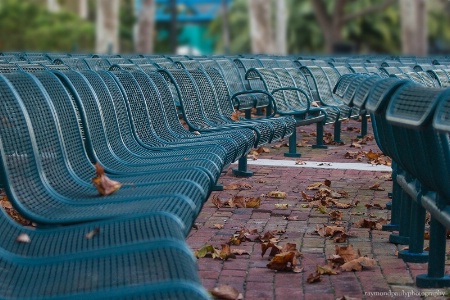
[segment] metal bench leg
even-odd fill
[[[287,157],[301,157],[301,153],[297,153],[297,149],[296,145],[297,141],[296,134],[296,130],[294,130],[292,134],[289,138],[289,152],[284,153],[284,156]]]
[[[244,177],[250,177],[254,174],[253,173],[252,171],[248,171],[247,166],[247,158],[248,157],[244,156],[240,158],[238,162],[238,167],[237,169],[233,169],[232,171],[235,176]]]
[[[365,114],[361,116],[361,130],[360,135],[356,136],[359,138],[363,138],[366,134],[367,136],[368,124],[367,115]]]
[[[402,189],[399,194],[400,204],[402,214],[399,223],[399,234],[391,234],[389,237],[389,242],[396,244],[407,245],[409,244],[410,219],[411,203],[413,201]]]
[[[429,260],[428,267],[428,274],[421,274],[416,277],[416,286],[420,288],[439,288],[446,287],[450,286],[450,276],[445,275],[446,244],[446,239],[447,229],[441,224],[433,217],[431,217],[430,224],[430,247],[429,255],[432,259]]]
[[[311,146],[314,149],[318,148],[319,149],[325,149],[329,148],[327,146],[323,144],[323,138],[324,134],[323,127],[324,126],[322,122],[318,122],[317,124],[316,122],[316,144]]]
[[[391,220],[390,224],[387,224],[383,225],[382,230],[387,231],[398,231],[399,229],[400,212],[401,208],[400,206],[401,188],[397,182],[396,178],[397,174],[397,165],[393,160],[392,165],[392,181],[393,185],[392,192],[392,198],[390,207],[391,211]]]
[[[216,183],[212,189],[212,191],[223,191],[223,189],[224,189],[222,184]]]
[[[341,143],[341,123],[340,121],[336,121],[334,124],[334,142],[339,143]]]
[[[403,259],[406,262],[420,263],[424,263],[428,261],[428,251],[423,251],[424,245],[424,237],[426,212],[424,208],[418,203],[416,201],[412,201],[411,206],[411,224],[410,228],[409,249],[398,252],[398,257]],[[420,199],[420,195],[417,197]]]

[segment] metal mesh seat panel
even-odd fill
[[[244,127],[255,128],[261,133],[260,143],[265,143],[282,138],[285,132],[285,126],[282,122],[282,119],[272,118],[256,120],[250,120],[242,119],[237,123],[231,120],[231,114],[233,111],[231,104],[228,100],[230,97],[226,84],[221,75],[217,70],[208,70],[204,72],[191,72],[195,79],[197,84],[199,84],[199,88],[202,92],[203,100],[205,95],[204,91],[209,89],[212,91],[211,98],[207,100],[211,106],[217,107],[218,116],[221,116],[229,124],[233,124]]]
[[[163,213],[156,213],[145,216],[138,217],[116,218],[115,220],[101,221],[93,223],[82,224],[53,229],[27,229],[12,221],[2,210],[0,218],[0,226],[2,229],[2,236],[0,240],[4,251],[26,258],[37,258],[44,259],[47,257],[69,257],[83,253],[87,255],[93,252],[103,251],[104,253],[113,252],[115,247],[125,246],[139,243],[143,244],[152,240],[164,238],[170,238],[174,240],[184,241],[184,235],[185,231],[184,224],[174,216]],[[17,243],[14,237],[18,236],[23,233],[28,234],[32,242],[24,248],[23,244]],[[83,237],[96,228],[100,229],[101,234],[96,234],[95,239],[87,239]]]
[[[5,153],[10,154],[5,159],[4,163],[9,173],[9,184],[11,188],[11,199],[19,198],[22,206],[28,210],[46,218],[51,222],[60,222],[68,219],[72,222],[78,218],[82,220],[123,214],[125,210],[140,212],[144,211],[145,201],[137,201],[135,205],[126,201],[130,199],[127,189],[133,189],[133,194],[136,198],[147,199],[152,195],[165,195],[167,190],[173,190],[173,185],[163,184],[149,188],[127,187],[108,197],[108,202],[98,202],[98,194],[90,184],[75,181],[71,174],[66,174],[67,168],[58,160],[49,155],[42,155],[41,159],[46,162],[50,161],[48,169],[44,169],[44,163],[40,164],[31,147],[36,142],[30,136],[24,116],[17,103],[8,107],[3,106],[3,114],[13,116],[9,120],[15,124],[13,132],[6,130],[2,132],[2,140],[7,141],[4,145]],[[193,192],[192,199],[201,202],[204,196],[202,192],[198,190],[197,186],[187,182],[180,182],[177,186],[177,191],[186,195]],[[59,190],[59,199],[64,199],[67,203],[54,199],[49,190],[41,183],[42,175],[50,183],[53,191]],[[58,141],[53,140],[55,147],[52,153],[60,152]],[[14,96],[10,93],[3,98],[15,102]],[[191,200],[185,199],[187,207],[195,207]],[[160,205],[154,201],[149,201],[149,206]],[[37,112],[43,121],[45,116],[41,113]],[[59,178],[50,172],[58,172]],[[38,133],[36,140],[43,139]],[[123,204],[117,203],[117,200],[122,200]],[[103,210],[94,209],[102,206]],[[20,188],[27,185],[27,189]],[[193,216],[189,217],[190,222]],[[35,121],[34,125],[39,125]]]
[[[441,91],[440,89],[434,89],[428,88],[418,85],[415,86],[409,85],[408,86],[398,91],[398,93],[393,96],[393,100],[390,103],[386,115],[387,120],[396,124],[411,126],[416,126],[420,128],[424,122],[431,119],[436,99]]]
[[[85,104],[92,104],[83,108],[87,117],[90,130],[90,140],[94,147],[96,155],[95,159],[100,158],[100,162],[111,172],[128,172],[130,176],[120,176],[121,180],[131,181],[136,184],[139,183],[148,183],[162,181],[181,180],[183,179],[192,180],[200,184],[204,190],[208,190],[209,182],[208,177],[197,170],[189,170],[173,172],[160,172],[160,165],[152,167],[150,164],[163,164],[167,167],[172,165],[174,169],[183,167],[185,161],[194,158],[206,158],[209,160],[214,161],[220,165],[221,161],[218,157],[212,154],[196,154],[196,157],[189,157],[183,156],[179,159],[183,161],[178,163],[173,153],[151,153],[153,157],[146,158],[133,156],[128,152],[120,152],[124,145],[120,143],[114,148],[119,151],[119,155],[114,155],[111,152],[112,144],[105,137],[105,131],[108,127],[103,121],[103,117],[99,112],[99,106],[95,96],[87,83],[79,73],[71,72],[66,74],[71,80]],[[71,111],[70,102],[61,85],[53,84],[49,82],[53,77],[48,74],[36,74],[47,89],[56,106],[60,111],[67,112]],[[93,71],[87,71],[86,74],[95,75],[88,78],[93,82],[97,81],[97,90],[99,93],[102,82]],[[150,176],[150,174],[133,176],[130,175],[139,172],[149,172],[153,170],[159,172]],[[111,101],[106,89],[103,87],[103,94],[97,94],[101,97],[107,97]],[[89,165],[87,168],[92,176],[92,166]],[[217,167],[212,169],[212,171],[218,172]],[[112,140],[119,142],[119,140],[113,138]],[[114,179],[118,176],[109,176]],[[82,178],[86,181],[90,178]]]
[[[302,85],[298,86],[293,76],[289,72],[290,69],[282,69],[278,68],[273,70],[279,79],[282,87],[284,88],[293,87],[301,89],[305,92],[307,96],[306,96],[299,92],[295,91],[285,91],[284,96],[285,94],[286,103],[291,109],[298,110],[303,110],[307,109],[307,102],[310,100],[307,98],[309,90],[306,86]],[[296,76],[298,75],[302,76],[300,73],[296,72]],[[300,78],[299,79],[300,82]]]
[[[365,103],[373,86],[377,81],[382,80],[380,77],[376,76],[372,76],[365,79],[357,89],[354,96],[353,101],[353,105],[360,108],[365,108]]]
[[[4,258],[0,262],[1,267],[4,271],[0,291],[1,296],[7,298],[16,298],[29,299],[45,297],[62,297],[68,295],[81,295],[91,292],[103,291],[106,293],[111,292],[116,288],[144,285],[155,285],[174,282],[172,289],[176,290],[178,280],[198,283],[199,279],[189,250],[180,242],[161,241],[161,245],[151,245],[147,251],[130,251],[126,253],[119,253],[101,257],[91,257],[81,258],[54,263],[32,264],[11,262]],[[18,283],[28,288],[17,288]],[[175,261],[173,257],[179,258]]]
[[[348,105],[353,104],[353,100],[357,89],[367,77],[365,76],[356,76],[358,77],[354,77],[353,79],[346,90],[343,96],[343,99],[344,103]]]

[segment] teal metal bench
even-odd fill
[[[425,208],[429,207],[431,215],[430,228],[430,237],[428,273],[416,277],[416,285],[423,288],[442,287],[450,286],[450,277],[445,274],[445,259],[446,229],[450,224],[446,219],[444,210],[449,195],[447,155],[449,149],[448,144],[448,134],[436,133],[432,125],[433,116],[436,114],[435,122],[436,126],[444,118],[439,118],[440,113],[435,111],[440,102],[448,101],[450,97],[450,90],[434,89],[414,84],[410,84],[401,87],[395,94],[390,102],[385,118],[392,124],[394,136],[399,147],[399,154],[407,170],[412,176],[407,185],[401,182],[402,188],[409,193],[414,201],[412,213],[416,217],[411,223],[410,252],[419,251],[419,247],[423,247],[423,230],[425,218]],[[413,179],[417,181],[413,186]],[[420,256],[420,252],[415,254]]]
[[[137,177],[130,175],[122,179],[130,178],[130,182],[115,193],[102,199],[91,183],[91,179],[95,174],[95,169],[86,156],[72,156],[74,150],[83,146],[75,113],[70,120],[66,114],[63,119],[59,117],[38,80],[31,75],[23,73],[1,75],[1,92],[4,105],[0,107],[2,116],[7,116],[12,128],[2,128],[1,136],[7,156],[4,161],[4,171],[7,175],[3,182],[10,200],[21,214],[39,224],[69,224],[109,218],[134,213],[138,215],[146,212],[167,211],[178,215],[189,230],[208,193],[201,186],[208,185],[209,177],[201,171],[204,183],[187,180],[148,183],[142,186],[129,184]],[[73,131],[78,133],[71,138],[67,135],[60,135],[64,126],[62,122],[70,122]]]

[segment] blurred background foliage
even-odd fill
[[[5,51],[25,50],[28,51],[64,51],[68,52],[83,51],[92,51],[94,46],[95,34],[95,28],[93,22],[80,19],[77,14],[65,9],[57,13],[52,13],[47,10],[45,5],[37,1],[9,0],[0,0],[0,50]]]
[[[71,52],[95,52],[95,28],[96,0],[88,0],[88,18],[81,18],[77,12],[77,0],[55,0],[62,8],[56,12],[50,12],[47,8],[47,0],[0,0],[0,51],[48,51]],[[397,2],[381,11],[363,15],[345,22],[341,31],[340,42],[349,45],[358,53],[401,53],[400,10]],[[288,53],[320,53],[324,51],[326,42],[323,31],[317,21],[315,11],[311,0],[286,0],[288,14],[287,19],[287,45]],[[439,53],[450,48],[450,0],[428,0],[428,36],[430,53]],[[248,0],[233,0],[228,11],[228,19],[230,39],[230,54],[251,52],[249,22]],[[120,26],[119,30],[120,52],[134,52],[133,29],[137,21],[134,9],[134,0],[120,0]],[[170,30],[168,22],[155,25],[154,52],[161,53],[170,53],[169,36]],[[222,34],[222,14],[207,25],[207,37],[213,41],[215,53],[224,53]],[[362,10],[366,7],[382,2],[382,0],[353,0],[345,3],[345,14],[351,14]],[[326,11],[332,15],[335,2],[326,0]],[[276,9],[272,9],[273,16],[275,20]]]

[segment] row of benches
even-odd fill
[[[217,181],[223,168],[239,159],[239,167],[233,171],[239,176],[251,176],[246,167],[246,155],[251,149],[290,136],[290,150],[287,155],[296,156],[295,126],[317,123],[317,147],[323,147],[323,124],[334,124],[335,140],[339,140],[340,122],[352,116],[361,116],[364,121],[369,109],[365,99],[376,98],[373,84],[386,81],[406,82],[393,78],[383,79],[380,75],[362,74],[342,76],[331,67],[313,66],[274,68],[246,67],[244,79],[232,59],[202,59],[203,68],[158,68],[148,63],[118,63],[99,70],[79,69],[69,64],[39,63],[18,64],[10,62],[1,66],[0,89],[2,100],[0,111],[2,123],[0,134],[1,168],[0,180],[12,204],[23,215],[39,225],[35,231],[20,227],[2,213],[1,220],[5,234],[0,242],[5,272],[1,278],[6,284],[0,290],[0,296],[7,298],[78,298],[83,297],[92,298],[201,299],[209,297],[201,286],[191,252],[184,240],[210,191],[221,188]],[[91,182],[97,162],[103,166],[109,177],[124,184],[120,190],[108,197],[99,197]],[[245,109],[267,107],[266,118],[236,119],[234,106]],[[402,227],[397,223],[407,223],[410,219],[397,217],[400,205],[408,205],[409,201],[393,201],[392,228]],[[15,239],[22,233],[30,235],[31,243],[17,243]],[[179,110],[183,115],[187,128],[179,121]],[[24,282],[30,282],[26,289],[16,289]],[[88,232],[95,232],[92,238],[84,238]],[[379,141],[382,135],[376,134]]]
[[[11,221],[3,211],[1,217],[3,234],[0,242],[2,265],[0,297],[28,299],[36,298],[98,299],[127,298],[164,299],[208,299],[209,295],[201,285],[192,253],[184,240],[203,204],[213,189],[218,188],[217,181],[224,167],[237,160],[242,160],[251,149],[290,136],[295,128],[295,120],[289,116],[249,120],[230,120],[233,107],[224,80],[218,73],[193,70],[153,71],[115,69],[109,71],[36,70],[8,72],[0,75],[0,118],[1,183],[10,202],[23,216],[37,224],[37,229],[25,229]],[[102,198],[90,181],[96,174],[95,163],[99,163],[110,178],[124,184],[118,191]],[[176,102],[180,103],[191,131],[183,127],[178,117]],[[15,238],[26,233],[32,242],[18,243]]]
[[[399,231],[390,235],[390,242],[409,245],[407,249],[399,252],[398,256],[408,262],[428,262],[428,273],[416,276],[416,286],[423,288],[437,288],[450,286],[450,279],[445,272],[447,228],[450,228],[449,201],[450,197],[449,186],[450,174],[449,170],[450,156],[450,89],[444,89],[427,87],[408,80],[403,80],[394,77],[381,79],[377,76],[356,74],[343,76],[336,88],[337,94],[370,113],[377,143],[382,151],[393,159],[393,178],[394,182],[391,223],[385,229]],[[426,210],[431,216],[429,234],[429,251],[424,251],[424,235]]]

